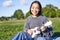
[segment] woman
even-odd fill
[[[41,26],[48,21],[47,17],[43,16],[42,13],[42,7],[39,1],[35,1],[33,2],[32,3],[30,7],[30,10],[31,16],[28,17],[25,23],[24,27],[24,31],[31,35],[32,35],[33,31],[34,30],[30,30],[36,27],[39,27],[39,29],[41,33],[39,34],[35,37],[34,36],[34,40],[54,40],[51,38],[53,34],[53,30],[52,27]]]
[[[42,9],[41,5],[39,1],[36,1],[32,2],[32,3],[30,7],[30,10],[31,16],[28,17],[25,23],[24,28],[24,32],[20,32],[11,40],[53,40],[52,38],[51,38],[53,34],[53,30],[51,26],[49,27],[44,26],[44,24],[48,21],[47,17],[43,16],[42,13]],[[40,33],[38,34],[33,38],[30,36],[33,34],[33,30],[30,29],[35,29],[33,28],[37,27]],[[59,38],[55,39],[55,40],[59,40],[60,38]]]

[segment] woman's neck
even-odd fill
[[[36,18],[38,16],[32,15],[33,18]]]

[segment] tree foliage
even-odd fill
[[[60,17],[60,10],[59,8],[56,12],[56,17]]]
[[[45,5],[47,6],[42,9],[43,13],[44,16],[45,14],[45,16],[53,18],[57,16],[56,15],[58,16],[56,12],[57,9],[58,11],[58,8],[50,4],[49,5]]]
[[[12,17],[15,18],[20,19],[24,18],[24,14],[23,14],[22,10],[19,9],[15,11]]]
[[[26,13],[26,18],[31,15],[29,11]]]

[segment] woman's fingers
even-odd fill
[[[46,27],[45,26],[41,26],[40,30],[41,28],[41,31],[45,31]]]
[[[33,32],[30,28],[27,32],[28,32],[31,36]]]

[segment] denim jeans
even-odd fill
[[[44,37],[38,37],[37,40],[46,40],[46,38]],[[60,40],[60,37],[56,37],[58,38],[51,38],[48,40]]]
[[[24,32],[20,32],[11,39],[13,40],[34,40],[28,33]]]
[[[38,37],[37,40],[47,40],[43,37]]]
[[[12,38],[12,40],[34,40],[28,33],[24,32],[20,32]],[[60,37],[56,37],[54,38],[50,38],[50,40],[60,40]],[[46,40],[46,38],[44,37],[38,37],[37,40]],[[24,39],[22,39],[22,38],[23,38]]]

